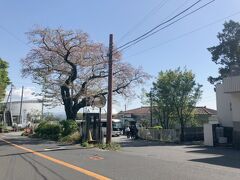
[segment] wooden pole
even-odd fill
[[[20,107],[19,118],[19,123],[21,123],[21,118],[22,120],[21,116],[22,114],[22,110],[23,96],[24,86],[22,86],[22,90],[21,99]],[[22,125],[23,125],[23,124],[22,123]]]
[[[108,95],[107,112],[107,130],[106,143],[109,144],[111,143],[112,131],[112,82],[113,76],[112,63],[112,59],[113,43],[113,34],[110,34],[109,39],[109,52],[108,57],[109,55],[109,60],[108,65],[109,63],[108,86]]]

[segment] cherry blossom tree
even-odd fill
[[[108,59],[107,57],[108,49],[102,43],[96,43],[89,40],[88,34],[80,31],[67,31],[60,28],[56,29],[42,28],[39,27],[27,33],[30,42],[33,46],[24,59],[21,60],[22,64],[22,73],[23,77],[31,77],[34,83],[41,85],[43,89],[44,98],[48,106],[54,106],[60,103],[64,105],[67,119],[76,119],[77,112],[82,108],[90,105],[93,98],[100,96],[107,96]],[[121,54],[114,50],[113,57],[113,92],[120,95],[129,96],[133,94],[134,87],[143,83],[149,78],[149,75],[140,68],[135,68],[129,64],[121,61]]]

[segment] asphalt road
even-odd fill
[[[168,146],[155,143],[151,143],[143,141],[132,141],[116,138],[124,146],[119,152],[105,151],[97,149],[84,149],[78,145],[68,146],[60,146],[53,142],[27,138],[9,134],[2,137],[1,138],[14,144],[8,144],[0,139],[0,180],[74,180],[103,179],[130,180],[187,180],[209,180],[207,179],[216,180],[240,180],[240,151],[228,150],[224,149],[210,150],[211,153],[202,152],[203,149],[196,146]],[[222,158],[221,163],[214,163],[208,159]]]

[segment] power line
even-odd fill
[[[166,4],[168,4],[166,3],[170,1],[168,0],[164,0],[166,1],[162,1],[147,14],[143,17],[141,21],[139,22],[127,32],[118,40],[118,44],[120,42],[129,35],[133,32],[134,32],[134,28],[136,30],[142,23],[152,15],[154,14],[158,11]],[[182,3],[173,11],[163,20],[166,20],[167,19],[180,9],[186,4],[190,1],[188,0],[186,0]],[[157,11],[156,10],[157,8]]]
[[[200,27],[188,32],[182,34],[174,38],[168,40],[164,42],[158,44],[149,48],[145,49],[134,54],[127,57],[126,58],[134,57],[135,56],[143,53],[147,51],[151,50],[168,43],[182,38],[191,34],[199,31],[215,24],[222,22],[224,20],[229,18],[240,14],[240,11],[236,12],[230,15],[219,19],[210,23]]]
[[[169,22],[173,20],[179,16],[183,14],[190,9],[202,1],[203,0],[199,0],[193,4],[182,11],[176,15],[169,19],[161,23],[148,31],[142,35],[122,45],[115,50],[118,50],[125,47],[126,46],[130,44],[135,42],[151,33],[158,28],[163,25],[168,23]]]
[[[150,33],[150,34],[135,39],[138,39],[125,44],[124,46],[120,46],[123,48],[119,51],[122,51],[136,44],[149,37],[153,35],[162,30],[163,30],[179,21],[196,12],[210,4],[214,2],[216,0],[213,0],[209,2],[190,12],[174,21],[159,29]],[[121,47],[117,48],[117,49],[121,49],[119,48]],[[130,45],[127,45],[128,44]]]
[[[146,20],[152,15],[154,14],[158,11],[168,2],[170,1],[168,0],[164,0],[159,3],[146,14],[139,22],[128,31],[117,41],[120,42],[133,32]]]
[[[165,18],[167,19],[168,18],[180,9],[186,4],[187,4],[189,0],[185,0],[182,4],[179,5],[181,6],[179,6],[172,12]]]
[[[25,45],[26,46],[30,47],[28,44],[18,37],[13,33],[6,28],[1,25],[0,28],[1,29],[12,37],[16,40]]]

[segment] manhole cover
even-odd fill
[[[89,159],[94,160],[103,160],[105,158],[98,156],[92,156],[90,157],[89,158]]]

